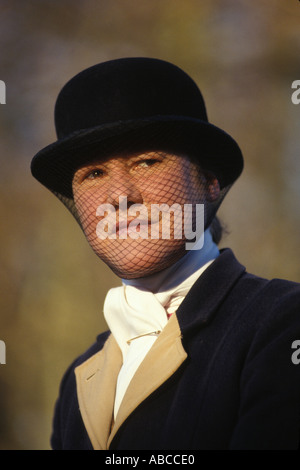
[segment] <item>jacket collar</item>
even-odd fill
[[[219,306],[223,301],[225,297],[237,281],[245,271],[245,267],[239,263],[230,249],[224,249],[211,265],[203,273],[194,284],[184,300],[177,310],[177,315],[179,323],[183,336],[184,336],[195,330],[205,326],[212,320]]]

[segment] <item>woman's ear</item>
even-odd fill
[[[206,200],[209,202],[213,202],[215,201],[219,198],[220,194],[220,185],[218,180],[214,174],[210,172],[205,171],[204,174],[206,181]]]

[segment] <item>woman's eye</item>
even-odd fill
[[[147,168],[150,167],[159,162],[159,160],[155,159],[149,159],[145,160],[138,162],[138,166],[143,168]]]
[[[86,179],[94,179],[99,177],[103,175],[103,171],[100,169],[95,169],[91,171],[87,174]]]

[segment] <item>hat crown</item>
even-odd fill
[[[147,58],[124,58],[101,63],[93,66],[79,73],[65,85],[58,96],[55,108],[55,125],[58,138],[62,139],[78,131],[116,122],[150,118],[156,116],[178,116],[207,121],[207,115],[204,101],[199,89],[193,80],[180,68],[163,60]]]

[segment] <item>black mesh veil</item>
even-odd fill
[[[32,174],[65,204],[82,228],[89,243],[97,255],[119,276],[126,278],[143,277],[168,267],[191,249],[200,248],[202,233],[213,221],[218,208],[230,187],[240,174],[243,166],[242,154],[235,140],[225,132],[208,121],[204,100],[198,86],[183,70],[172,64],[158,59],[137,57],[117,59],[92,66],[84,70],[67,82],[58,95],[55,107],[55,125],[58,140],[37,153],[31,163]]]
[[[133,278],[144,277],[168,267],[184,255],[187,251],[201,246],[201,236],[205,228],[209,227],[214,218],[218,208],[231,185],[224,183],[224,175],[217,173],[209,162],[210,156],[205,146],[199,150],[203,164],[199,163],[199,155],[185,142],[180,139],[180,131],[169,127],[168,131],[151,128],[151,134],[144,137],[150,131],[137,128],[126,133],[121,140],[111,137],[101,142],[84,140],[86,145],[74,147],[73,168],[53,165],[50,178],[54,181],[59,181],[58,190],[49,188],[66,206],[80,225],[92,249],[117,275],[123,278]]]

